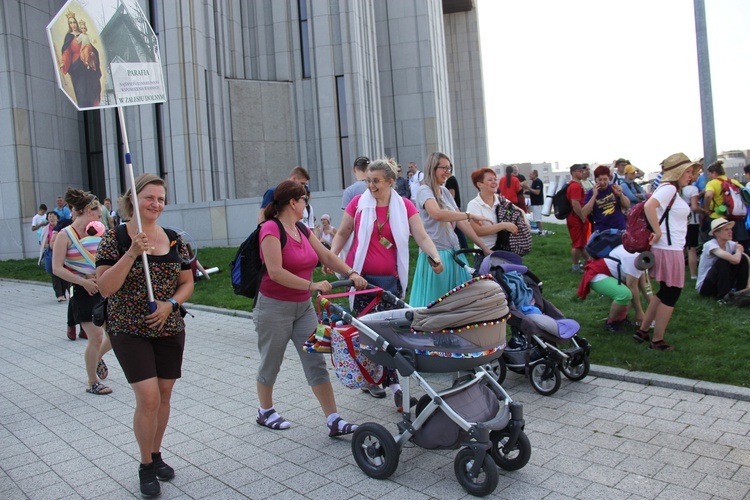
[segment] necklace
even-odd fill
[[[142,231],[146,236],[148,238],[149,244],[149,249],[151,250],[155,250],[160,238],[160,234],[158,226],[156,229],[156,236],[155,238],[151,238],[144,228]]]
[[[286,222],[287,221],[281,221],[281,219],[279,219],[281,222],[287,234],[291,236],[295,241],[298,241],[299,236],[297,231],[296,224],[294,224],[290,227]]]

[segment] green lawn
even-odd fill
[[[593,292],[583,302],[575,295],[581,276],[570,272],[570,251],[568,234],[564,226],[544,225],[555,231],[555,235],[534,238],[534,249],[523,261],[543,280],[544,296],[570,317],[581,323],[581,334],[592,343],[591,361],[596,364],[750,387],[750,315],[748,311],[720,306],[717,302],[699,297],[689,281],[676,307],[665,338],[676,348],[673,352],[652,351],[632,340],[630,331],[617,334],[605,333],[603,326],[610,305],[609,301]],[[233,294],[228,271],[228,264],[234,257],[236,248],[200,248],[199,259],[205,267],[218,266],[222,271],[212,275],[212,280],[198,283],[190,302],[194,303],[247,311],[251,310],[250,300]],[[0,277],[50,282],[50,277],[36,263],[36,259],[0,261]],[[416,247],[412,245],[412,264],[416,261]],[[320,271],[316,270],[315,279],[322,279]]]

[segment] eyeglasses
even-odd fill
[[[376,186],[379,185],[382,179],[378,178],[366,178],[365,181],[367,185],[371,184]]]
[[[451,173],[453,172],[453,168],[450,166],[438,166],[435,168],[440,169],[442,169],[447,171],[447,172]]]
[[[298,198],[295,200],[304,200],[305,204],[308,204],[309,198],[309,197],[305,195]]]

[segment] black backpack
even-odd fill
[[[556,192],[552,198],[552,202],[554,209],[554,214],[557,219],[562,220],[566,219],[572,211],[572,206],[567,197],[567,192],[569,183],[566,183],[560,190]]]
[[[232,286],[235,294],[245,296],[256,300],[262,278],[266,270],[265,264],[261,261],[259,235],[264,220],[256,228],[240,246],[233,261],[229,263]],[[277,218],[272,219],[278,225],[280,233],[280,243],[283,250],[288,236],[281,222]],[[296,222],[297,227],[305,237],[309,237],[309,229],[301,222]]]

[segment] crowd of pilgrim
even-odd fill
[[[358,426],[339,415],[324,356],[307,356],[302,346],[319,322],[310,297],[332,290],[329,280],[313,281],[313,269],[321,264],[324,271],[350,279],[359,291],[371,283],[402,297],[410,291],[410,306],[423,307],[471,278],[464,256],[454,259],[454,251],[471,244],[486,256],[498,249],[510,250],[508,239],[529,234],[531,217],[540,227],[543,186],[534,171],[530,183],[512,166],[500,178],[492,168],[479,168],[469,175],[477,193],[463,212],[451,158],[439,152],[428,155],[421,170],[411,161],[405,178],[401,166],[391,159],[356,158],[353,168],[354,182],[343,192],[341,222],[335,228],[328,213],[316,220],[310,203],[309,172],[296,166],[287,180],[265,192],[258,221],[275,220],[259,229],[260,252],[265,268],[253,314],[261,360],[257,368],[258,424],[276,431],[292,426],[274,407],[274,388],[289,340],[297,350],[308,383],[323,412],[329,437],[351,434]],[[70,188],[51,212],[42,204],[32,223],[40,244],[40,260],[48,260],[57,301],[69,301],[68,337],[75,341],[77,324],[88,343],[84,357],[88,392],[99,396],[112,393],[102,382],[109,375],[104,355],[112,348],[135,395],[134,429],[141,457],[139,472],[141,491],[146,496],[159,494],[159,480],[171,480],[175,471],[161,459],[161,443],[169,418],[172,387],[180,376],[186,329],[181,306],[192,294],[195,275],[190,266],[191,250],[176,232],[157,223],[166,202],[166,184],[156,176],[144,174],[135,179],[136,206],[128,189],[114,212],[108,198],[102,206],[93,194]],[[587,164],[572,165],[568,194],[573,210],[566,221],[572,241],[572,271],[582,273],[582,297],[591,289],[614,300],[605,327],[614,332],[629,324],[636,327],[634,338],[662,351],[673,349],[664,340],[664,333],[685,282],[685,248],[690,275],[701,295],[720,297],[729,291],[747,289],[748,266],[745,222],[724,218],[721,182],[727,178],[719,161],[700,174],[702,166],[680,153],[664,159],[657,186],[648,195],[635,178],[643,173],[623,159],[595,169],[592,183]],[[649,276],[636,266],[637,256],[616,247],[612,259],[588,259],[584,249],[592,230],[625,229],[625,214],[632,205],[642,202],[654,232],[651,241],[655,264],[649,275],[659,286],[653,294]],[[416,401],[404,402],[397,372],[387,369],[384,384],[363,389],[375,398],[385,397],[388,389],[399,412]],[[106,327],[96,324],[93,316],[106,297]],[[353,303],[354,314],[361,312],[370,299],[363,293]],[[416,263],[410,263],[409,237],[420,247]],[[148,260],[154,297],[151,303],[144,268]],[[644,293],[648,306],[643,310],[639,293]],[[634,322],[626,320],[631,307],[635,312]],[[412,265],[416,268],[410,284],[408,275]],[[524,194],[532,199],[528,208]]]

